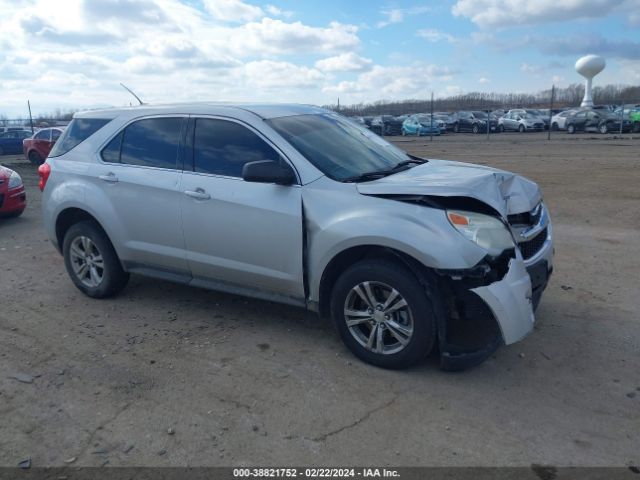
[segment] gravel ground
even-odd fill
[[[559,134],[549,143],[545,134],[504,134],[491,137],[458,134],[434,139],[393,138],[400,147],[424,156],[487,164],[524,174],[541,185],[555,225],[556,245],[555,273],[538,311],[536,330],[520,344],[502,348],[480,367],[458,374],[440,372],[433,358],[405,372],[386,371],[360,363],[344,348],[330,324],[300,309],[138,277],[114,300],[93,300],[83,296],[68,279],[60,256],[49,243],[42,227],[36,169],[16,157],[2,157],[2,162],[20,172],[27,186],[29,207],[21,218],[0,221],[0,466],[13,466],[30,457],[34,466],[62,466],[67,461],[83,466],[320,465],[580,465],[619,466],[640,464],[640,240],[640,138]]]

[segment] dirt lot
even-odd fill
[[[440,372],[434,358],[404,372],[384,371],[361,363],[344,348],[332,327],[312,314],[295,308],[136,277],[118,298],[101,301],[85,298],[68,280],[61,258],[47,240],[42,225],[35,167],[7,156],[1,161],[23,174],[30,204],[22,218],[0,221],[0,465],[13,466],[30,457],[34,466],[59,465],[75,457],[75,465],[382,465],[638,465],[640,454],[640,137],[559,136],[547,143],[543,134],[503,134],[487,139],[469,134],[430,139],[394,139],[403,149],[426,156],[487,164],[521,173],[541,184],[556,227],[556,270],[538,312],[536,330],[521,343],[501,349],[480,367],[458,374]],[[8,378],[18,372],[35,377],[31,384]]]

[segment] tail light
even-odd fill
[[[51,168],[49,164],[45,162],[46,163],[44,163],[38,167],[38,172],[40,179],[38,185],[40,190],[43,191],[45,187],[51,172]]]

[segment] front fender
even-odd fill
[[[477,264],[487,254],[484,250],[466,239],[449,224],[444,211],[423,206],[382,198],[358,194],[352,185],[343,185],[339,192],[326,189],[304,189],[303,198],[307,236],[307,274],[310,300],[318,302],[320,284],[323,273],[333,258],[348,249],[359,246],[376,246],[389,248],[402,252],[430,268],[455,269],[469,268]]]

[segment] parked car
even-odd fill
[[[23,152],[23,140],[32,136],[32,132],[25,130],[8,130],[0,134],[0,155],[19,154]]]
[[[567,133],[573,134],[580,131],[587,132],[598,132],[604,134],[611,132],[616,132],[620,130],[620,116],[616,115],[612,111],[602,110],[597,111],[589,110],[579,110],[567,117],[566,123]],[[625,118],[622,123],[622,130],[627,132],[631,130],[631,121]]]
[[[545,128],[544,123],[538,116],[528,113],[524,110],[520,109],[511,110],[498,120],[499,125],[498,127],[501,132],[508,131],[517,131],[521,132],[538,130],[541,131]]]
[[[640,131],[640,106],[639,108],[632,110],[631,111],[629,115],[629,119],[631,126],[632,131],[635,133],[639,133]]]
[[[440,127],[441,131],[453,132],[455,123],[453,116],[453,114],[440,112],[434,113],[434,117],[440,120],[444,123],[444,128]]]
[[[477,111],[460,111],[455,114],[453,131],[457,133],[459,132],[486,133],[487,129],[487,115],[485,112]],[[489,120],[490,126],[489,125],[490,130],[495,132],[497,129],[497,122],[494,118]]]
[[[381,136],[385,135],[390,136],[397,135],[401,135],[402,129],[402,124],[405,118],[396,117],[389,115],[385,115],[376,117],[372,120],[370,129],[374,132]]]
[[[25,190],[22,179],[18,173],[6,167],[0,165],[0,217],[12,216],[15,217],[21,215],[26,207],[27,203]]]
[[[572,113],[576,111],[575,109],[570,109],[572,110],[567,110],[559,112],[553,116],[551,122],[551,126],[552,130],[556,131],[561,130],[566,130],[566,120]]]
[[[44,128],[35,133],[32,137],[27,138],[23,140],[23,152],[26,158],[32,163],[38,165],[42,164],[49,154],[49,153],[66,127],[53,127],[51,128]]]
[[[432,123],[431,116],[423,115],[412,115],[405,119],[402,125],[401,130],[402,136],[411,135],[419,136],[426,135],[440,135],[440,129],[437,124],[437,120],[434,118]]]
[[[438,341],[443,368],[458,369],[483,361],[500,345],[515,343],[533,330],[535,309],[552,270],[553,240],[551,223],[538,185],[520,176],[488,167],[412,156],[338,114],[320,108],[298,105],[255,105],[187,104],[89,111],[77,114],[40,169],[44,225],[52,243],[63,255],[66,269],[75,286],[91,298],[112,297],[126,286],[130,273],[140,273],[177,282],[306,307],[332,318],[345,344],[363,361],[387,368],[404,368],[424,358]]]

